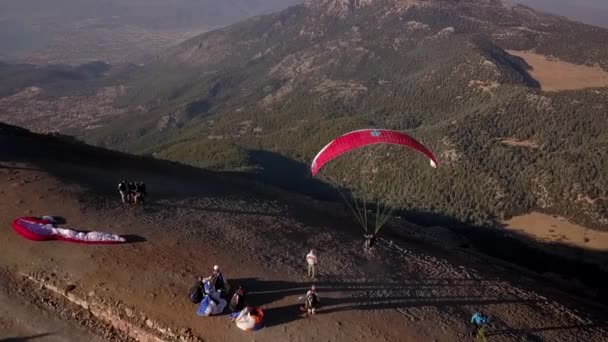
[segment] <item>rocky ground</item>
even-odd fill
[[[80,331],[86,331],[102,339],[238,341],[250,339],[268,341],[461,341],[468,340],[466,323],[474,309],[481,308],[491,315],[493,323],[489,332],[491,341],[605,341],[608,337],[605,308],[551,288],[527,272],[493,263],[490,259],[469,250],[461,250],[452,244],[427,244],[418,227],[403,224],[384,235],[373,255],[362,254],[361,234],[342,213],[340,207],[226,176],[208,175],[201,177],[146,167],[112,165],[107,168],[78,165],[76,161],[60,163],[26,163],[4,162],[0,165],[0,246],[0,265],[4,281],[11,284],[3,294],[2,323],[10,328],[0,334],[0,339],[56,332],[36,318],[25,329],[6,320],[13,312],[38,317],[49,314],[70,327],[60,331],[70,332],[63,340],[81,340]],[[236,328],[226,316],[203,318],[195,316],[196,306],[188,301],[187,292],[197,275],[206,274],[214,264],[219,264],[232,285],[242,284],[248,291],[250,302],[264,309],[266,327],[259,332],[246,333]],[[54,215],[64,217],[71,228],[110,231],[129,236],[131,243],[114,246],[79,245],[60,242],[29,242],[16,235],[10,228],[11,219],[22,215]],[[118,178],[145,179],[151,194],[149,203],[142,207],[120,204],[114,190]],[[317,284],[322,306],[315,317],[304,317],[298,312],[298,299],[312,283]],[[305,277],[304,256],[313,247],[319,251],[320,276],[312,282]],[[32,309],[19,309],[16,300],[29,302]]]

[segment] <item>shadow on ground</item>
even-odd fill
[[[0,342],[26,342],[33,341],[37,339],[53,335],[52,333],[42,333],[44,334],[30,335],[32,336],[14,337],[4,338],[0,339]]]
[[[453,307],[475,306],[480,307],[487,305],[521,303],[532,304],[539,301],[517,298],[500,298],[485,296],[464,296],[414,295],[419,290],[431,287],[484,287],[478,281],[447,279],[429,279],[417,281],[400,282],[348,281],[319,280],[314,283],[320,296],[320,306],[317,311],[317,315],[354,310],[362,311],[396,309],[404,310],[409,308],[424,307],[434,307],[442,309]],[[247,291],[247,301],[249,305],[260,306],[264,309],[266,326],[276,326],[300,319],[304,317],[303,312],[299,309],[303,303],[295,298],[293,304],[272,307],[272,303],[296,296],[304,296],[309,288],[310,284],[301,282],[276,281],[260,280],[255,278],[231,279],[232,286],[242,285]]]

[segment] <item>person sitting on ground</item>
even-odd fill
[[[317,263],[317,259],[314,248],[313,250],[312,248],[309,253],[306,256],[306,260],[308,268],[308,277],[310,278],[314,278],[315,276],[315,270]]]
[[[319,301],[319,297],[317,291],[316,293],[316,288],[313,284],[310,289],[307,291],[306,296],[305,307],[307,310],[308,314],[310,314],[314,315]]]
[[[128,201],[128,197],[127,184],[125,180],[121,180],[123,181],[119,182],[118,187],[121,197],[123,203],[127,203]]]
[[[242,286],[238,286],[238,287],[235,292],[230,301],[229,305],[231,312],[240,312],[245,306],[245,295],[244,290]]]
[[[473,315],[470,322],[472,325],[472,336],[475,337],[480,329],[486,325],[489,321],[489,317],[484,313],[480,310],[477,310]]]

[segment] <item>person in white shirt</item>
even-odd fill
[[[308,268],[308,277],[313,278],[315,277],[315,270],[317,263],[317,259],[314,248],[313,250],[312,248],[309,253],[306,256],[306,261]]]

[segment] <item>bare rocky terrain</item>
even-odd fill
[[[60,314],[108,339],[172,340],[237,341],[246,336],[262,340],[308,341],[312,339],[366,341],[466,341],[466,323],[474,309],[481,308],[492,316],[493,323],[489,331],[492,341],[604,341],[608,336],[605,307],[549,286],[550,280],[458,246],[458,237],[436,228],[434,237],[416,226],[402,222],[385,231],[373,255],[362,254],[361,233],[353,225],[341,206],[317,201],[232,175],[203,172],[187,167],[55,142],[4,128],[1,143],[13,142],[0,156],[0,226],[0,240],[2,277],[10,280],[9,294],[40,304],[55,315]],[[189,302],[186,293],[197,275],[206,274],[213,264],[220,264],[231,285],[242,284],[249,291],[251,303],[263,307],[266,327],[251,335],[235,328],[225,316],[202,318],[195,315],[196,306]],[[13,218],[24,215],[54,215],[66,218],[68,228],[111,231],[129,236],[130,243],[113,246],[97,246],[50,242],[30,242],[16,235],[9,226]],[[144,207],[123,205],[114,190],[116,179],[146,179],[151,199]],[[314,282],[320,291],[322,307],[316,316],[305,318],[299,312],[297,299]],[[320,252],[320,276],[312,282],[304,276],[304,254],[313,246]],[[35,332],[45,333],[41,324]]]

